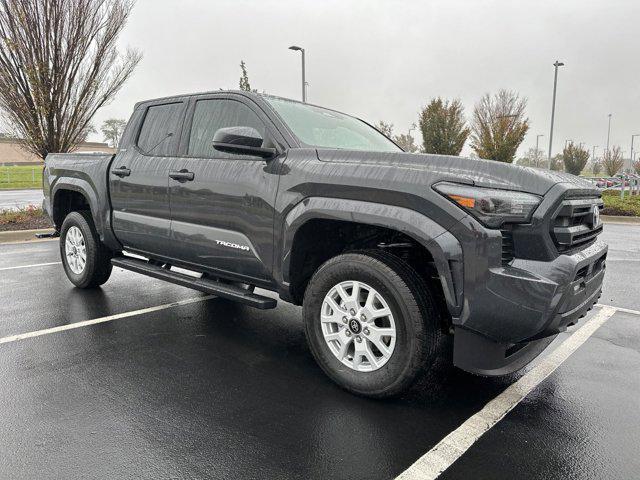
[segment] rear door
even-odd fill
[[[117,238],[127,249],[165,256],[171,252],[170,235],[169,173],[174,163],[187,104],[186,101],[171,101],[164,103],[143,105],[137,109],[131,121],[135,121],[134,131],[128,132],[122,143],[127,148],[121,148],[112,163],[109,174],[110,195],[113,213],[112,225]]]
[[[212,147],[213,136],[219,128],[239,126],[255,128],[266,139],[272,139],[275,132],[263,112],[251,101],[243,97],[212,95],[194,98],[190,104],[183,136],[181,157],[174,165],[174,171],[187,173],[190,179],[170,179],[170,189],[172,218],[171,237],[174,242],[176,257],[194,264],[257,284],[270,282],[273,248],[274,203],[278,184],[279,158],[267,160],[258,157],[219,152]]]

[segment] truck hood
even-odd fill
[[[396,168],[404,174],[407,169],[422,172],[429,186],[441,181],[448,181],[475,185],[485,187],[522,191],[542,196],[557,183],[570,183],[574,189],[594,190],[595,188],[591,182],[567,173],[520,166],[489,160],[483,160],[464,157],[442,155],[354,151],[331,149],[317,149],[319,160],[328,162],[365,164]]]

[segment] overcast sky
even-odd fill
[[[296,43],[307,50],[308,101],[356,115],[373,123],[381,119],[394,124],[396,133],[406,132],[422,108],[432,97],[461,98],[469,118],[474,105],[483,94],[503,88],[515,90],[528,99],[527,113],[532,125],[519,153],[535,145],[536,134],[544,134],[540,147],[548,148],[553,79],[553,62],[558,59],[566,63],[559,73],[553,153],[560,151],[566,138],[602,149],[606,142],[608,113],[612,113],[611,145],[619,144],[628,156],[631,133],[640,133],[640,0],[563,0],[543,1],[493,0],[401,1],[361,0],[139,0],[121,39],[122,45],[141,49],[145,58],[114,102],[99,112],[94,125],[99,126],[105,118],[128,117],[136,101],[166,95],[238,87],[241,59],[246,62],[252,88],[295,99],[300,97],[300,54],[286,49]]]

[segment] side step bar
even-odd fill
[[[110,260],[113,265],[121,268],[179,285],[215,295],[219,297],[235,301],[260,309],[272,309],[276,307],[277,303],[275,299],[255,294],[238,287],[213,280],[205,278],[196,278],[166,269],[143,260],[125,257],[117,257]]]

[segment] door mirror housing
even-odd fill
[[[270,158],[276,155],[276,148],[271,148],[263,147],[264,140],[258,131],[251,127],[236,126],[232,127],[222,128],[216,131],[212,144],[215,149],[222,152],[241,155],[250,155],[265,158]]]

